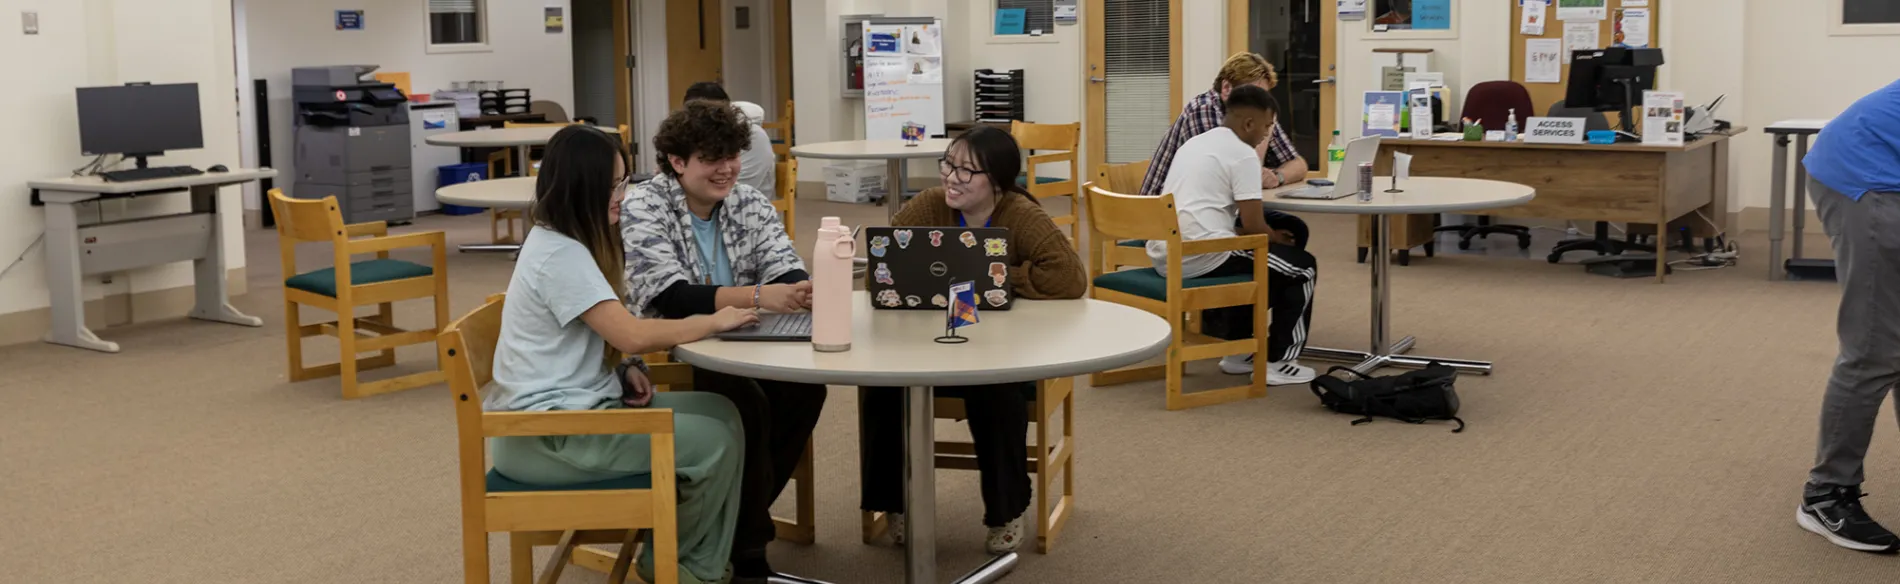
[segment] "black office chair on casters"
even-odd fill
[[[1560,263],[1564,253],[1576,251],[1594,251],[1598,256],[1623,254],[1630,251],[1653,252],[1655,247],[1637,243],[1633,237],[1625,240],[1612,239],[1609,234],[1609,222],[1599,221],[1595,225],[1593,237],[1585,239],[1569,239],[1561,241],[1555,246],[1547,258],[1550,263]],[[1586,131],[1607,130],[1612,129],[1603,114],[1590,108],[1568,108],[1564,101],[1556,101],[1549,110],[1549,117],[1584,118]]]
[[[1475,85],[1467,94],[1461,117],[1477,120],[1488,130],[1501,130],[1506,127],[1506,117],[1515,117],[1519,128],[1524,128],[1528,117],[1534,115],[1534,105],[1527,90],[1522,85],[1512,81],[1489,81]],[[1489,216],[1480,216],[1477,224],[1464,224],[1440,226],[1433,229],[1433,233],[1454,232],[1459,234],[1458,249],[1469,250],[1473,238],[1487,238],[1491,233],[1517,236],[1519,249],[1529,249],[1531,242],[1530,230],[1528,226],[1500,224],[1493,224]]]

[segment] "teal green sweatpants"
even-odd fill
[[[744,451],[743,431],[738,411],[727,398],[716,394],[692,392],[656,393],[649,407],[673,409],[675,418],[680,568],[703,582],[720,582],[726,577],[734,540],[738,512]],[[651,473],[650,437],[646,435],[592,435],[541,437],[504,437],[491,439],[489,446],[495,469],[513,480],[529,484],[560,485],[598,481]],[[650,549],[644,560],[650,565]]]

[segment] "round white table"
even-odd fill
[[[555,133],[566,127],[553,125],[494,129],[481,129],[431,135],[424,140],[429,145],[463,148],[485,148],[514,147],[518,170],[518,176],[525,177],[529,175],[529,147],[547,144]],[[612,134],[619,133],[618,127],[592,126],[597,129]]]
[[[885,204],[890,217],[895,217],[902,205],[905,190],[906,162],[912,159],[927,159],[942,158],[952,140],[946,139],[924,139],[913,144],[902,140],[865,140],[830,142],[794,146],[790,151],[792,156],[827,160],[882,160],[887,162],[886,190]]]
[[[1135,364],[1163,353],[1172,335],[1166,320],[1135,308],[1089,299],[1046,301],[1018,300],[1009,311],[979,311],[979,323],[959,330],[970,341],[960,344],[940,344],[933,340],[945,333],[945,310],[873,310],[869,292],[854,292],[852,349],[842,353],[816,353],[809,342],[732,342],[710,339],[679,346],[673,355],[693,366],[732,375],[795,382],[839,385],[906,387],[906,583],[925,584],[936,582],[936,538],[934,520],[934,418],[931,388],[1021,382],[1082,375]],[[1013,569],[1018,557],[1014,553],[997,557],[956,581],[962,583],[993,582]]]
[[[1480,179],[1427,177],[1412,177],[1399,181],[1397,193],[1384,192],[1392,186],[1390,177],[1379,177],[1374,180],[1372,200],[1363,202],[1355,195],[1329,200],[1279,198],[1278,193],[1301,188],[1302,183],[1268,191],[1262,202],[1265,208],[1284,212],[1371,215],[1374,220],[1371,260],[1371,343],[1368,351],[1306,347],[1300,356],[1322,361],[1353,363],[1352,369],[1363,374],[1388,366],[1419,368],[1433,362],[1445,364],[1464,372],[1488,375],[1492,369],[1491,362],[1408,355],[1417,339],[1408,335],[1388,345],[1390,308],[1389,255],[1389,216],[1400,214],[1432,214],[1494,209],[1521,205],[1534,199],[1535,190],[1527,185]]]

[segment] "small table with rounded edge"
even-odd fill
[[[1262,203],[1265,208],[1284,212],[1371,215],[1374,219],[1371,265],[1371,342],[1369,351],[1305,347],[1300,356],[1322,361],[1353,363],[1352,369],[1364,375],[1386,366],[1419,368],[1435,362],[1451,366],[1462,372],[1490,375],[1492,368],[1491,362],[1407,355],[1417,340],[1408,335],[1388,345],[1390,309],[1389,250],[1390,215],[1431,214],[1503,208],[1525,204],[1534,198],[1535,190],[1529,186],[1506,182],[1466,178],[1412,177],[1399,181],[1397,193],[1384,192],[1392,186],[1391,177],[1378,177],[1374,181],[1372,201],[1361,202],[1357,194],[1330,200],[1279,198],[1276,193],[1301,188],[1301,183],[1266,191]]]
[[[947,139],[925,139],[912,144],[902,140],[865,140],[830,142],[793,146],[791,156],[827,160],[883,160],[887,162],[886,193],[885,203],[889,216],[894,218],[902,206],[905,191],[906,161],[913,159],[939,158],[944,155],[951,141]]]
[[[437,189],[436,197],[440,203],[472,207],[511,210],[527,210],[533,202],[537,177],[512,177],[461,183]],[[461,244],[459,250],[465,252],[477,251],[486,252],[511,252],[519,250],[519,244]],[[634,184],[649,179],[652,175],[636,174],[630,179]]]
[[[1077,376],[1135,364],[1160,354],[1169,345],[1171,332],[1167,321],[1139,309],[1091,299],[1043,301],[1017,300],[1009,311],[980,311],[978,324],[958,330],[969,342],[944,345],[933,340],[945,333],[945,310],[873,310],[869,292],[856,291],[853,297],[852,349],[841,353],[815,352],[809,342],[732,342],[710,339],[676,347],[674,357],[692,366],[737,376],[814,384],[906,387],[906,583],[925,584],[937,582],[934,461],[935,451],[932,386],[944,387],[1010,383]],[[1017,554],[1000,555],[955,581],[961,584],[993,583],[1015,567]]]
[[[567,126],[563,125],[471,130],[431,135],[424,140],[429,145],[462,148],[487,148],[514,147],[519,176],[528,177],[530,168],[529,149],[533,146],[546,145],[555,133]],[[592,126],[610,134],[619,134],[619,128],[607,126]]]

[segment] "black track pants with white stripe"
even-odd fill
[[[1297,359],[1304,347],[1309,333],[1316,278],[1316,258],[1302,249],[1275,243],[1271,246],[1268,259],[1269,275],[1270,314],[1268,355],[1275,363]],[[1240,306],[1203,311],[1203,333],[1229,341],[1253,338],[1254,306]],[[1207,276],[1252,275],[1254,267],[1254,258],[1235,253]]]

